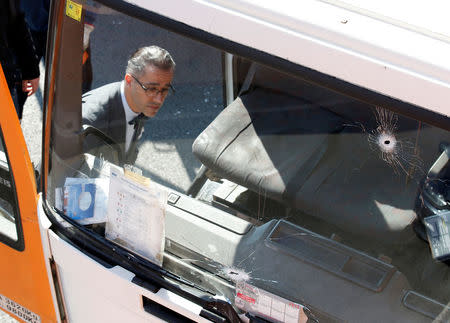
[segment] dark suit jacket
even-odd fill
[[[20,10],[20,5],[18,0],[2,0],[0,3],[0,59],[2,66],[8,85],[11,89],[15,82],[19,82],[22,80],[30,80],[39,77],[39,61],[35,50],[30,32],[25,22],[24,14]]]
[[[134,164],[136,160],[138,151],[137,150],[135,144],[131,143],[128,153],[125,152],[126,119],[120,91],[121,82],[116,82],[105,85],[86,93],[82,97],[82,109],[83,125],[90,125],[95,127],[107,135],[116,142],[122,154],[122,163],[120,163],[111,156],[111,147],[105,147],[105,142],[98,140],[98,137],[90,135],[85,138],[84,147],[85,152],[89,152],[98,157],[102,153],[102,157],[116,164]]]

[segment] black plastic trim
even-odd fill
[[[225,318],[214,313],[210,311],[203,309],[202,309],[200,313],[200,316],[205,318],[212,322],[217,323],[227,323],[226,318]]]
[[[14,174],[10,165],[11,165],[9,157],[3,134],[3,129],[0,128],[0,139],[2,143],[4,150],[5,155],[7,159],[7,163],[9,168],[10,180],[11,189],[14,200],[13,208],[15,224],[17,236],[17,242],[0,232],[0,242],[1,242],[21,252],[25,250],[25,244],[22,225],[20,209],[18,201],[15,181]]]
[[[164,306],[144,296],[142,296],[143,307],[146,312],[162,320],[167,322],[180,323],[189,323],[193,321],[171,309]]]
[[[56,264],[53,258],[53,256],[49,261],[50,266],[53,280],[53,286],[55,291],[57,302],[58,310],[59,308],[60,320],[62,322],[67,322],[67,312],[65,308],[59,277]]]

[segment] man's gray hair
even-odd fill
[[[137,76],[141,76],[143,73],[146,66],[151,65],[164,70],[175,70],[175,63],[168,51],[164,49],[154,45],[152,46],[142,47],[132,54],[127,64],[126,73]]]

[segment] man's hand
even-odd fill
[[[22,80],[22,91],[24,92],[28,92],[28,96],[30,96],[34,94],[37,90],[39,86],[39,77],[31,80]]]

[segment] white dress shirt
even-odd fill
[[[121,88],[121,94],[122,102],[124,109],[126,120],[126,125],[125,146],[125,150],[127,153],[134,133],[134,125],[130,125],[129,122],[133,119],[139,115],[130,109],[126,99],[124,90],[125,88],[125,81],[122,81]]]

